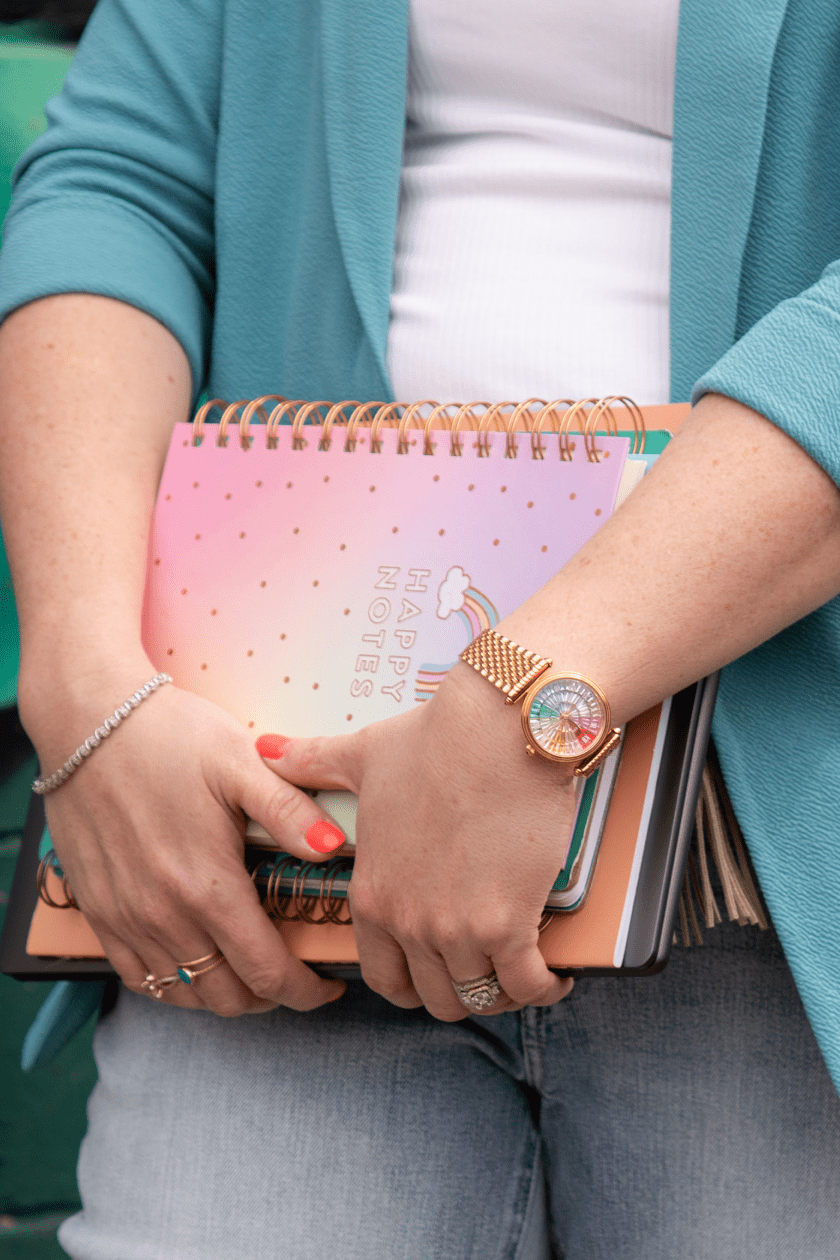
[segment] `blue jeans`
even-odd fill
[[[99,1075],[79,1164],[84,1211],[64,1224],[59,1238],[71,1256],[84,1260],[549,1260],[836,1260],[840,1253],[840,1101],[828,1077],[774,933],[726,925],[709,932],[704,947],[676,948],[663,975],[640,980],[580,980],[569,999],[550,1009],[442,1025],[420,1011],[398,1011],[356,983],[340,1001],[307,1016],[285,1010],[231,1021],[160,1006],[125,991],[96,1033]]]

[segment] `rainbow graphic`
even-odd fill
[[[493,628],[499,621],[498,611],[492,603],[483,593],[472,586],[470,576],[459,566],[452,566],[438,589],[437,617],[444,621],[455,613],[464,624],[467,636],[465,646],[484,630]],[[436,692],[444,677],[456,662],[452,661],[446,664],[424,663],[418,669],[415,682],[415,702],[425,702]]]

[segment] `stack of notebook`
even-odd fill
[[[346,733],[428,701],[467,643],[515,609],[564,566],[637,484],[687,411],[687,407],[639,409],[625,403],[461,405],[335,404],[265,399],[223,408],[220,423],[207,423],[210,403],[191,425],[176,425],[162,479],[150,547],[143,635],[153,663],[181,685],[222,705],[255,734],[278,730],[289,736]],[[715,692],[707,679],[629,723],[621,746],[581,788],[572,836],[558,836],[558,877],[549,899],[541,946],[552,967],[570,971],[639,973],[660,968],[668,954]],[[274,870],[273,905],[283,912],[277,926],[299,957],[342,971],[356,961],[352,931],[336,910],[352,870],[353,802],[333,793],[323,799],[351,839],[331,877],[327,914],[316,912],[325,874],[285,862],[281,889],[269,836],[250,826],[247,857],[264,887]],[[101,947],[78,911],[47,906],[33,892],[43,820],[35,802],[14,898],[27,901],[4,940],[3,968],[15,974],[105,974]],[[53,901],[62,900],[59,875],[46,872]]]

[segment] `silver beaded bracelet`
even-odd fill
[[[166,673],[159,673],[142,686],[109,716],[95,731],[93,735],[84,741],[58,770],[49,776],[36,778],[32,785],[33,792],[39,795],[45,795],[61,786],[82,764],[99,745],[145,699],[161,686],[173,681],[171,676]]]

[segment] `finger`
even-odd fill
[[[522,1006],[549,1006],[565,998],[574,986],[570,978],[559,977],[549,970],[535,940],[500,945],[492,951],[492,958],[499,981],[513,1003]]]
[[[155,929],[150,933],[146,926],[134,921],[114,921],[108,914],[113,914],[115,899],[107,895],[98,887],[99,896],[93,895],[93,900],[89,905],[87,895],[80,898],[80,908],[108,958],[123,983],[131,990],[152,997],[152,992],[148,986],[144,989],[143,985],[148,977],[169,977],[175,975],[176,967],[172,952],[155,937]],[[187,996],[180,1004],[189,1007],[199,1007],[203,1004],[196,995]],[[165,992],[171,1000],[171,985],[161,991],[161,1001]],[[105,914],[95,907],[104,904],[107,908]],[[93,881],[95,894],[98,884]],[[86,887],[85,894],[92,891]]]
[[[208,1009],[221,1016],[233,1016],[265,1012],[277,1006],[277,1002],[260,998],[253,994],[234,971],[221,951],[214,947],[202,953],[196,953],[198,946],[194,945],[189,948],[189,959],[179,958],[176,973],[179,978],[177,985],[166,989],[163,999],[181,1005],[186,994]]]
[[[155,997],[154,988],[163,988],[159,1000],[179,1006],[202,1006],[223,1017],[262,1013],[281,1004],[303,1010],[310,1009],[341,996],[345,987],[342,982],[323,980],[297,960],[291,958],[263,910],[257,904],[255,921],[265,931],[274,957],[266,960],[254,946],[252,938],[244,942],[233,919],[234,907],[212,931],[214,940],[199,932],[196,925],[182,924],[176,940],[144,943],[140,947],[143,958],[151,960],[143,977],[150,972],[156,978],[178,976],[177,984],[147,985],[145,991]]]
[[[192,921],[188,907],[181,901],[159,891],[151,896],[137,895],[121,918],[111,924],[101,912],[88,913],[88,919],[127,986],[149,997],[169,1004],[192,1008],[206,1006],[201,993],[175,978],[179,967],[213,953],[216,947],[211,937]],[[94,903],[107,904],[109,913],[117,913],[117,896],[106,899],[100,886]],[[231,977],[227,983],[238,991],[242,987]],[[245,995],[247,1006],[258,1001],[251,995]]]
[[[288,950],[279,931],[260,905],[258,896],[249,878],[243,872],[237,877],[227,879],[205,910],[204,925],[225,957],[228,966],[248,992],[270,1006],[283,1005],[299,1011],[311,1010],[340,997],[346,989],[345,982],[319,976]],[[213,971],[201,978],[203,999],[209,1004],[217,1000]]]
[[[148,959],[144,959],[130,946],[100,927],[97,933],[107,957],[125,985],[133,991],[154,1000],[154,993],[149,987],[143,988],[143,983],[150,975],[159,977],[175,975],[171,959],[162,954],[156,945],[150,941],[147,949]],[[178,1005],[198,1009],[202,1004],[199,996],[188,991],[182,995]],[[162,989],[160,998],[156,999],[170,1001],[178,996],[173,991],[177,986],[173,985]]]
[[[277,1005],[277,1001],[268,1001],[253,994],[236,974],[215,944],[194,929],[188,935],[183,933],[177,942],[165,948],[154,943],[142,947],[145,958],[150,960],[140,990],[148,996],[170,1005],[207,1009],[221,1016],[233,1016],[267,1011]]]
[[[364,740],[361,732],[355,735],[324,738],[290,738],[274,734],[261,735],[256,742],[256,749],[265,762],[277,774],[300,787],[346,789],[359,794],[363,766]]]
[[[235,799],[248,816],[265,829],[280,851],[288,852],[307,861],[323,862],[328,855],[341,847],[346,841],[345,834],[332,817],[304,792],[269,769],[268,765],[256,758],[244,769],[235,790]]]
[[[351,909],[362,977],[367,986],[394,1005],[404,1009],[411,1009],[423,1005],[423,1001],[414,986],[405,954],[394,938],[378,925],[366,922],[358,913],[353,903],[351,885]]]
[[[129,924],[130,940],[135,957],[131,971],[125,962],[125,977],[134,989],[141,988],[145,976],[166,977],[219,949],[226,962],[196,978],[191,985],[180,982],[164,988],[160,1001],[182,1006],[204,1006],[223,1017],[261,1012],[282,1004],[308,1010],[340,996],[345,987],[342,982],[325,980],[291,957],[273,927],[241,862],[232,854],[202,871],[194,871],[176,899],[163,898],[144,908],[142,919]]]
[[[262,907],[252,883],[242,866],[234,865],[217,866],[204,882],[196,881],[186,894],[186,906],[173,907],[171,915],[159,911],[152,944],[140,943],[137,951],[145,961],[157,945],[161,970],[154,973],[168,975],[219,950],[225,962],[196,978],[190,986],[182,983],[165,990],[164,1000],[183,1006],[185,992],[218,1015],[228,1017],[264,1011],[282,1005],[305,1011],[340,997],[346,987],[341,981],[322,979],[297,959],[292,957]]]
[[[408,949],[407,953],[408,963],[414,985],[429,1012],[437,1019],[450,1022],[478,1014],[494,1015],[517,1009],[505,993],[501,990],[491,1003],[485,999],[493,996],[495,973],[491,959],[477,952],[462,952],[457,963],[447,962],[441,955],[419,950]],[[459,996],[454,987],[455,983],[471,985],[480,980],[487,982],[475,1004]]]

